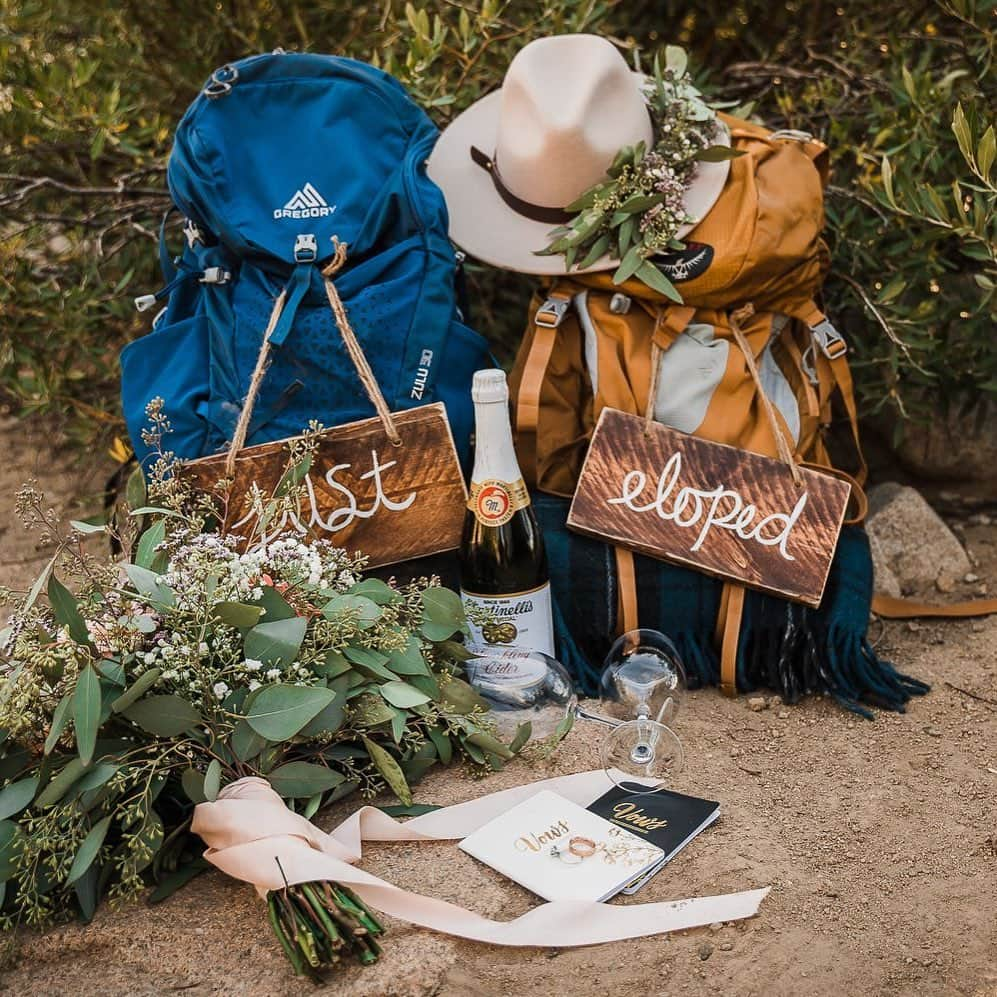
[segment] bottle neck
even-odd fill
[[[478,482],[489,479],[511,483],[521,479],[521,474],[514,450],[508,402],[475,402],[475,458],[471,481]]]

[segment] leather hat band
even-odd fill
[[[531,220],[555,225],[567,223],[575,215],[560,208],[536,205],[517,197],[503,183],[495,159],[488,156],[476,147],[471,146],[470,151],[471,157],[474,162],[489,173],[496,191],[505,203],[516,213]]]

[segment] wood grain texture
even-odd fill
[[[443,403],[436,403],[396,413],[393,417],[403,445],[396,447],[390,443],[378,418],[351,423],[323,433],[305,483],[306,493],[300,511],[268,524],[267,533],[294,531],[368,556],[371,568],[455,549],[460,543],[467,493]],[[288,464],[287,440],[247,448],[238,456],[224,529],[245,537],[256,523],[247,497],[254,481],[266,496],[272,494]],[[210,493],[224,473],[225,454],[187,463],[184,473],[194,478],[197,487]]]
[[[613,409],[604,409],[595,430],[568,517],[568,527],[612,543],[814,606],[819,605],[850,495],[850,484],[832,476],[801,467],[803,482],[797,487],[788,468],[777,460],[706,441]]]

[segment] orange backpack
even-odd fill
[[[855,482],[861,520],[864,502],[860,486],[865,476],[846,344],[815,302],[828,265],[828,250],[821,236],[827,147],[801,132],[776,132],[723,115],[740,156],[732,160],[728,182],[712,210],[690,234],[684,251],[656,262],[677,287],[684,303],[676,304],[634,279],[616,287],[607,273],[555,277],[531,303],[528,327],[510,379],[515,417],[517,451],[526,481],[542,491],[567,497],[573,493],[589,441],[601,410],[608,406],[635,414],[653,413],[655,419],[685,432],[754,452],[832,469],[825,441],[834,395],[838,395],[848,416],[858,454]],[[722,653],[722,687],[733,693],[733,663],[744,589],[728,584],[717,632],[727,634]],[[623,628],[637,625],[632,556],[617,550]]]

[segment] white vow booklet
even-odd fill
[[[544,790],[496,818],[467,837],[460,844],[460,848],[546,900],[574,900],[603,901],[610,898],[665,857],[661,848],[548,790]]]

